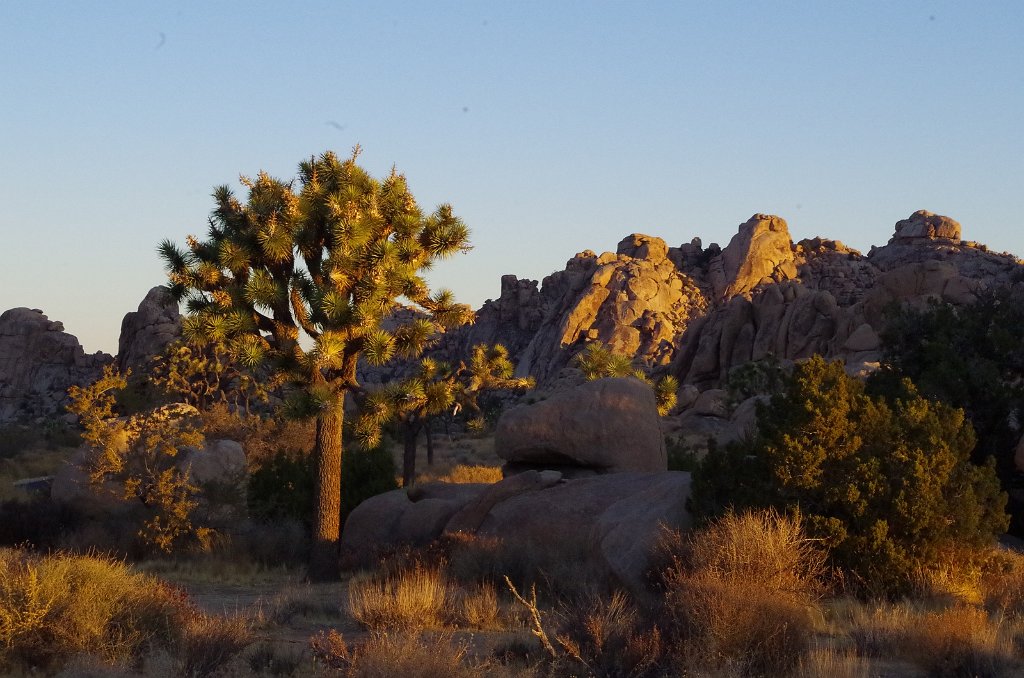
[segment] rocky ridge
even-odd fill
[[[157,287],[150,290],[136,312],[129,312],[123,319],[117,358],[105,353],[86,354],[76,337],[64,331],[63,323],[51,320],[39,309],[13,308],[0,315],[0,423],[19,421],[35,421],[62,416],[67,402],[66,392],[70,386],[87,384],[97,379],[105,366],[115,362],[120,370],[142,368],[171,341],[180,336],[181,323],[177,305],[164,288]]]
[[[616,251],[598,255],[588,249],[569,260],[565,269],[547,276],[542,283],[503,275],[499,299],[487,301],[477,313],[477,322],[448,333],[438,351],[448,358],[464,355],[476,342],[501,342],[509,349],[521,376],[533,375],[543,387],[556,383],[588,342],[599,341],[616,353],[633,356],[644,369],[670,373],[701,391],[723,385],[732,367],[771,355],[781,360],[800,360],[816,353],[844,360],[852,374],[872,370],[879,360],[885,309],[893,302],[922,306],[932,299],[968,304],[983,287],[1014,282],[1021,274],[1022,262],[1012,255],[990,253],[984,245],[962,240],[959,222],[921,210],[898,222],[889,243],[863,254],[836,241],[818,237],[793,243],[784,218],[755,213],[723,249],[714,244],[704,249],[699,238],[673,248],[657,237],[634,233],[620,242]]]

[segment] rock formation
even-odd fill
[[[741,294],[729,297],[728,291],[747,287],[732,281],[723,301],[679,337],[680,348],[670,371],[683,381],[705,388],[723,384],[733,366],[772,355],[783,360],[800,360],[816,353],[844,360],[852,374],[871,370],[881,357],[880,333],[884,329],[885,311],[893,303],[923,307],[932,299],[963,305],[975,300],[977,291],[989,285],[1010,283],[1022,270],[1021,262],[1012,256],[989,253],[982,245],[960,241],[961,226],[951,219],[920,210],[896,225],[894,236],[885,247],[874,248],[866,257],[836,241],[820,239],[805,240],[793,246],[795,277],[782,281],[783,275],[766,278]],[[775,259],[771,259],[758,270],[765,270]]]
[[[645,578],[657,540],[665,527],[683,530],[692,524],[686,505],[690,492],[690,474],[679,472],[645,473],[620,473],[565,480],[555,471],[527,471],[492,485],[467,484],[463,485],[431,484],[411,490],[396,490],[367,499],[349,514],[341,538],[343,552],[357,560],[369,559],[373,549],[403,543],[426,544],[446,534],[463,533],[557,555],[568,561],[594,563],[610,584],[624,585],[641,596],[646,590]]]
[[[633,356],[646,367],[669,365],[676,353],[676,340],[693,317],[699,317],[708,306],[707,294],[679,265],[687,256],[680,250],[670,249],[662,239],[634,233],[620,242],[616,252],[599,255],[587,249],[568,261],[565,270],[547,276],[538,292],[537,283],[504,275],[499,299],[486,302],[478,312],[476,323],[448,334],[443,345],[445,353],[465,354],[476,343],[503,343],[517,361],[519,376],[532,375],[544,384],[558,378],[560,372],[589,341],[601,341],[617,353]]]
[[[66,391],[72,385],[82,385],[95,380],[101,373],[103,367],[113,361],[112,356],[102,353],[87,355],[76,338],[65,332],[62,323],[50,320],[39,309],[13,308],[0,315],[0,422],[19,420],[26,421],[61,415],[66,401]]]
[[[161,353],[168,344],[181,336],[181,318],[177,302],[165,287],[159,286],[151,289],[139,305],[138,310],[125,315],[122,322],[118,345],[117,365],[121,372],[131,369],[137,372],[148,364],[153,357]]]
[[[652,388],[635,378],[607,378],[586,383],[574,388],[556,393],[544,401],[508,409],[499,420],[495,434],[495,449],[499,457],[506,460],[506,472],[513,473],[526,469],[555,469],[574,477],[584,474],[630,471],[665,471],[667,467],[665,445],[660,429],[656,400]]]

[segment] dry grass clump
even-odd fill
[[[902,659],[918,666],[932,676],[984,676],[1022,675],[1024,665],[1015,654],[1015,646],[1019,646],[1019,625],[999,612],[992,614],[980,607],[957,602],[948,607],[927,607],[924,600],[882,604],[872,607],[865,603],[855,607],[850,615],[848,632],[854,643],[858,654],[875,659]]]
[[[73,659],[80,665],[100,665],[97,675],[113,675],[116,669],[137,666],[148,653],[162,652],[170,657],[175,676],[209,675],[250,644],[253,635],[243,618],[206,616],[198,611],[183,593],[146,574],[133,572],[126,564],[104,557],[64,555],[37,556],[21,551],[0,548],[0,666],[12,671],[19,667],[58,668]]]
[[[489,583],[483,583],[467,588],[460,588],[454,599],[454,613],[460,627],[484,630],[501,628],[501,606],[494,586]]]
[[[801,658],[796,670],[793,674],[794,678],[868,678],[872,675],[868,662],[851,652],[829,647],[813,648]]]
[[[824,554],[804,536],[799,517],[790,517],[770,512],[731,514],[686,538],[669,539],[666,547],[675,554],[664,576],[666,613],[680,637],[678,650],[686,664],[721,670],[728,668],[746,676],[781,675],[794,670],[809,647],[818,613],[816,603],[817,581],[823,571]]]
[[[356,576],[349,583],[349,612],[353,618],[371,630],[404,629],[436,629],[445,627],[450,616],[451,597],[447,580],[439,568],[416,564],[410,569],[383,576]]]
[[[667,648],[660,630],[643,619],[626,594],[617,591],[608,598],[597,598],[588,606],[565,607],[556,617],[555,643],[564,656],[557,658],[555,665],[558,675],[576,672],[591,676],[629,676],[640,678],[664,675]]]
[[[975,607],[960,605],[948,609],[924,614],[917,618],[907,632],[909,658],[934,676],[950,676],[995,677],[1018,674],[1024,667],[1014,659],[1013,646],[1000,618],[991,619],[985,611]]]
[[[239,616],[217,616],[193,615],[183,629],[183,635],[178,650],[179,658],[176,674],[180,676],[197,677],[209,676],[232,659],[252,643],[254,639],[252,631],[247,620]]]
[[[442,676],[453,678],[477,678],[481,676],[493,676],[512,675],[501,665],[473,660],[469,655],[468,646],[454,642],[449,634],[424,635],[406,632],[373,632],[365,643],[350,649],[340,634],[333,630],[316,635],[310,643],[315,661],[333,674],[353,678],[437,678]]]
[[[457,464],[448,470],[432,478],[421,477],[421,482],[429,479],[443,482],[460,484],[471,483],[481,483],[492,484],[500,481],[504,478],[500,466],[492,466],[461,464]]]
[[[151,577],[133,572],[123,563],[99,557],[56,555],[41,557],[10,549],[0,549],[0,663],[9,667],[13,665],[48,666],[59,665],[76,655],[93,655],[112,665],[133,660],[150,644],[175,645],[198,614],[181,594]]]

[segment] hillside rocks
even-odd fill
[[[181,334],[181,317],[177,302],[166,287],[159,286],[151,289],[139,305],[138,310],[125,315],[122,322],[118,345],[117,365],[121,372],[131,369],[137,371],[147,365],[153,357],[161,353],[169,343],[179,338]]]
[[[1012,282],[1021,272],[1021,263],[1014,256],[989,253],[986,248],[960,240],[961,226],[951,219],[920,210],[897,224],[891,243],[864,256],[838,242],[817,238],[803,241],[792,247],[796,277],[784,279],[792,271],[786,261],[770,255],[758,271],[774,266],[776,272],[745,292],[719,301],[706,316],[691,324],[678,341],[680,346],[669,372],[702,389],[724,384],[731,369],[745,362],[771,356],[783,360],[802,360],[814,354],[844,361],[850,374],[862,374],[875,368],[881,357],[881,333],[884,328],[886,309],[896,304],[923,308],[932,300],[961,304],[971,303],[982,288]],[[735,281],[726,286],[726,295],[745,286]],[[759,225],[753,231],[782,234]],[[782,260],[785,271],[774,263]]]
[[[483,342],[504,344],[517,361],[519,376],[533,375],[542,384],[558,378],[560,372],[589,341],[601,341],[617,353],[635,356],[638,362],[648,367],[670,364],[676,350],[676,340],[692,317],[701,315],[709,305],[705,294],[693,279],[678,267],[684,256],[679,250],[672,251],[662,239],[635,233],[620,242],[616,252],[598,255],[587,249],[568,261],[565,269],[546,277],[539,291],[535,282],[504,275],[499,299],[486,302],[478,313],[476,323],[452,332],[444,341],[446,352],[465,354],[472,345]]]
[[[495,452],[507,462],[506,470],[511,473],[530,468],[555,469],[574,476],[584,473],[610,473],[626,471],[664,471],[667,467],[665,444],[660,430],[656,400],[652,388],[635,378],[607,378],[585,383],[575,388],[556,393],[545,400],[507,410],[498,421],[495,437]]]
[[[77,339],[64,331],[62,323],[50,320],[39,309],[13,308],[0,315],[0,423],[18,420],[28,421],[62,414],[68,388],[72,385],[81,385],[93,381],[101,374],[103,367],[113,361],[112,357],[104,353],[86,354]]]
[[[131,368],[138,373],[172,341],[181,335],[181,319],[177,303],[164,287],[155,287],[149,291],[135,312],[130,312],[123,318],[116,359],[105,353],[86,354],[75,336],[65,332],[62,322],[51,321],[39,309],[15,308],[4,312],[0,318],[0,422],[37,420],[62,415],[67,402],[66,391],[72,385],[84,385],[96,380],[101,374],[104,366],[115,362],[121,372]]]

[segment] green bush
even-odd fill
[[[301,455],[282,451],[272,455],[257,469],[251,473],[248,486],[248,503],[251,516],[258,520],[269,522],[290,519],[301,520],[308,526],[312,516],[314,489],[314,462],[308,455]]]
[[[348,450],[342,460],[341,497],[341,524],[343,525],[348,515],[359,503],[373,496],[398,488],[395,465],[391,454],[384,446],[364,450],[359,448]]]
[[[757,435],[708,453],[695,476],[693,506],[703,517],[721,515],[731,506],[738,509],[768,507],[802,513],[808,532],[828,546],[834,563],[846,570],[865,591],[895,595],[908,589],[915,571],[932,563],[947,545],[982,546],[1007,528],[1006,495],[1001,490],[991,461],[980,467],[969,462],[975,436],[962,411],[921,397],[907,380],[891,398],[867,395],[863,383],[847,376],[841,363],[827,363],[819,356],[797,366],[782,391],[759,409]]]
[[[981,292],[974,304],[964,306],[935,302],[921,310],[906,307],[890,309],[882,336],[887,366],[872,378],[868,389],[877,393],[897,391],[903,378],[910,378],[926,397],[938,399],[965,411],[978,436],[973,458],[977,464],[993,456],[1004,488],[1020,487],[1024,480],[1017,471],[1014,459],[1015,448],[1021,436],[1021,412],[1024,406],[1024,293],[1004,288]],[[1014,516],[1011,531],[1024,536],[1024,501],[1012,500],[1009,512]]]
[[[273,455],[250,475],[248,493],[249,508],[252,516],[258,520],[271,521],[286,519],[302,520],[309,527],[313,513],[315,464],[311,455],[291,452],[280,452]],[[343,524],[349,513],[362,501],[375,495],[397,488],[394,462],[389,450],[379,447],[366,450],[356,448],[347,450],[342,459],[341,504],[341,520]]]

